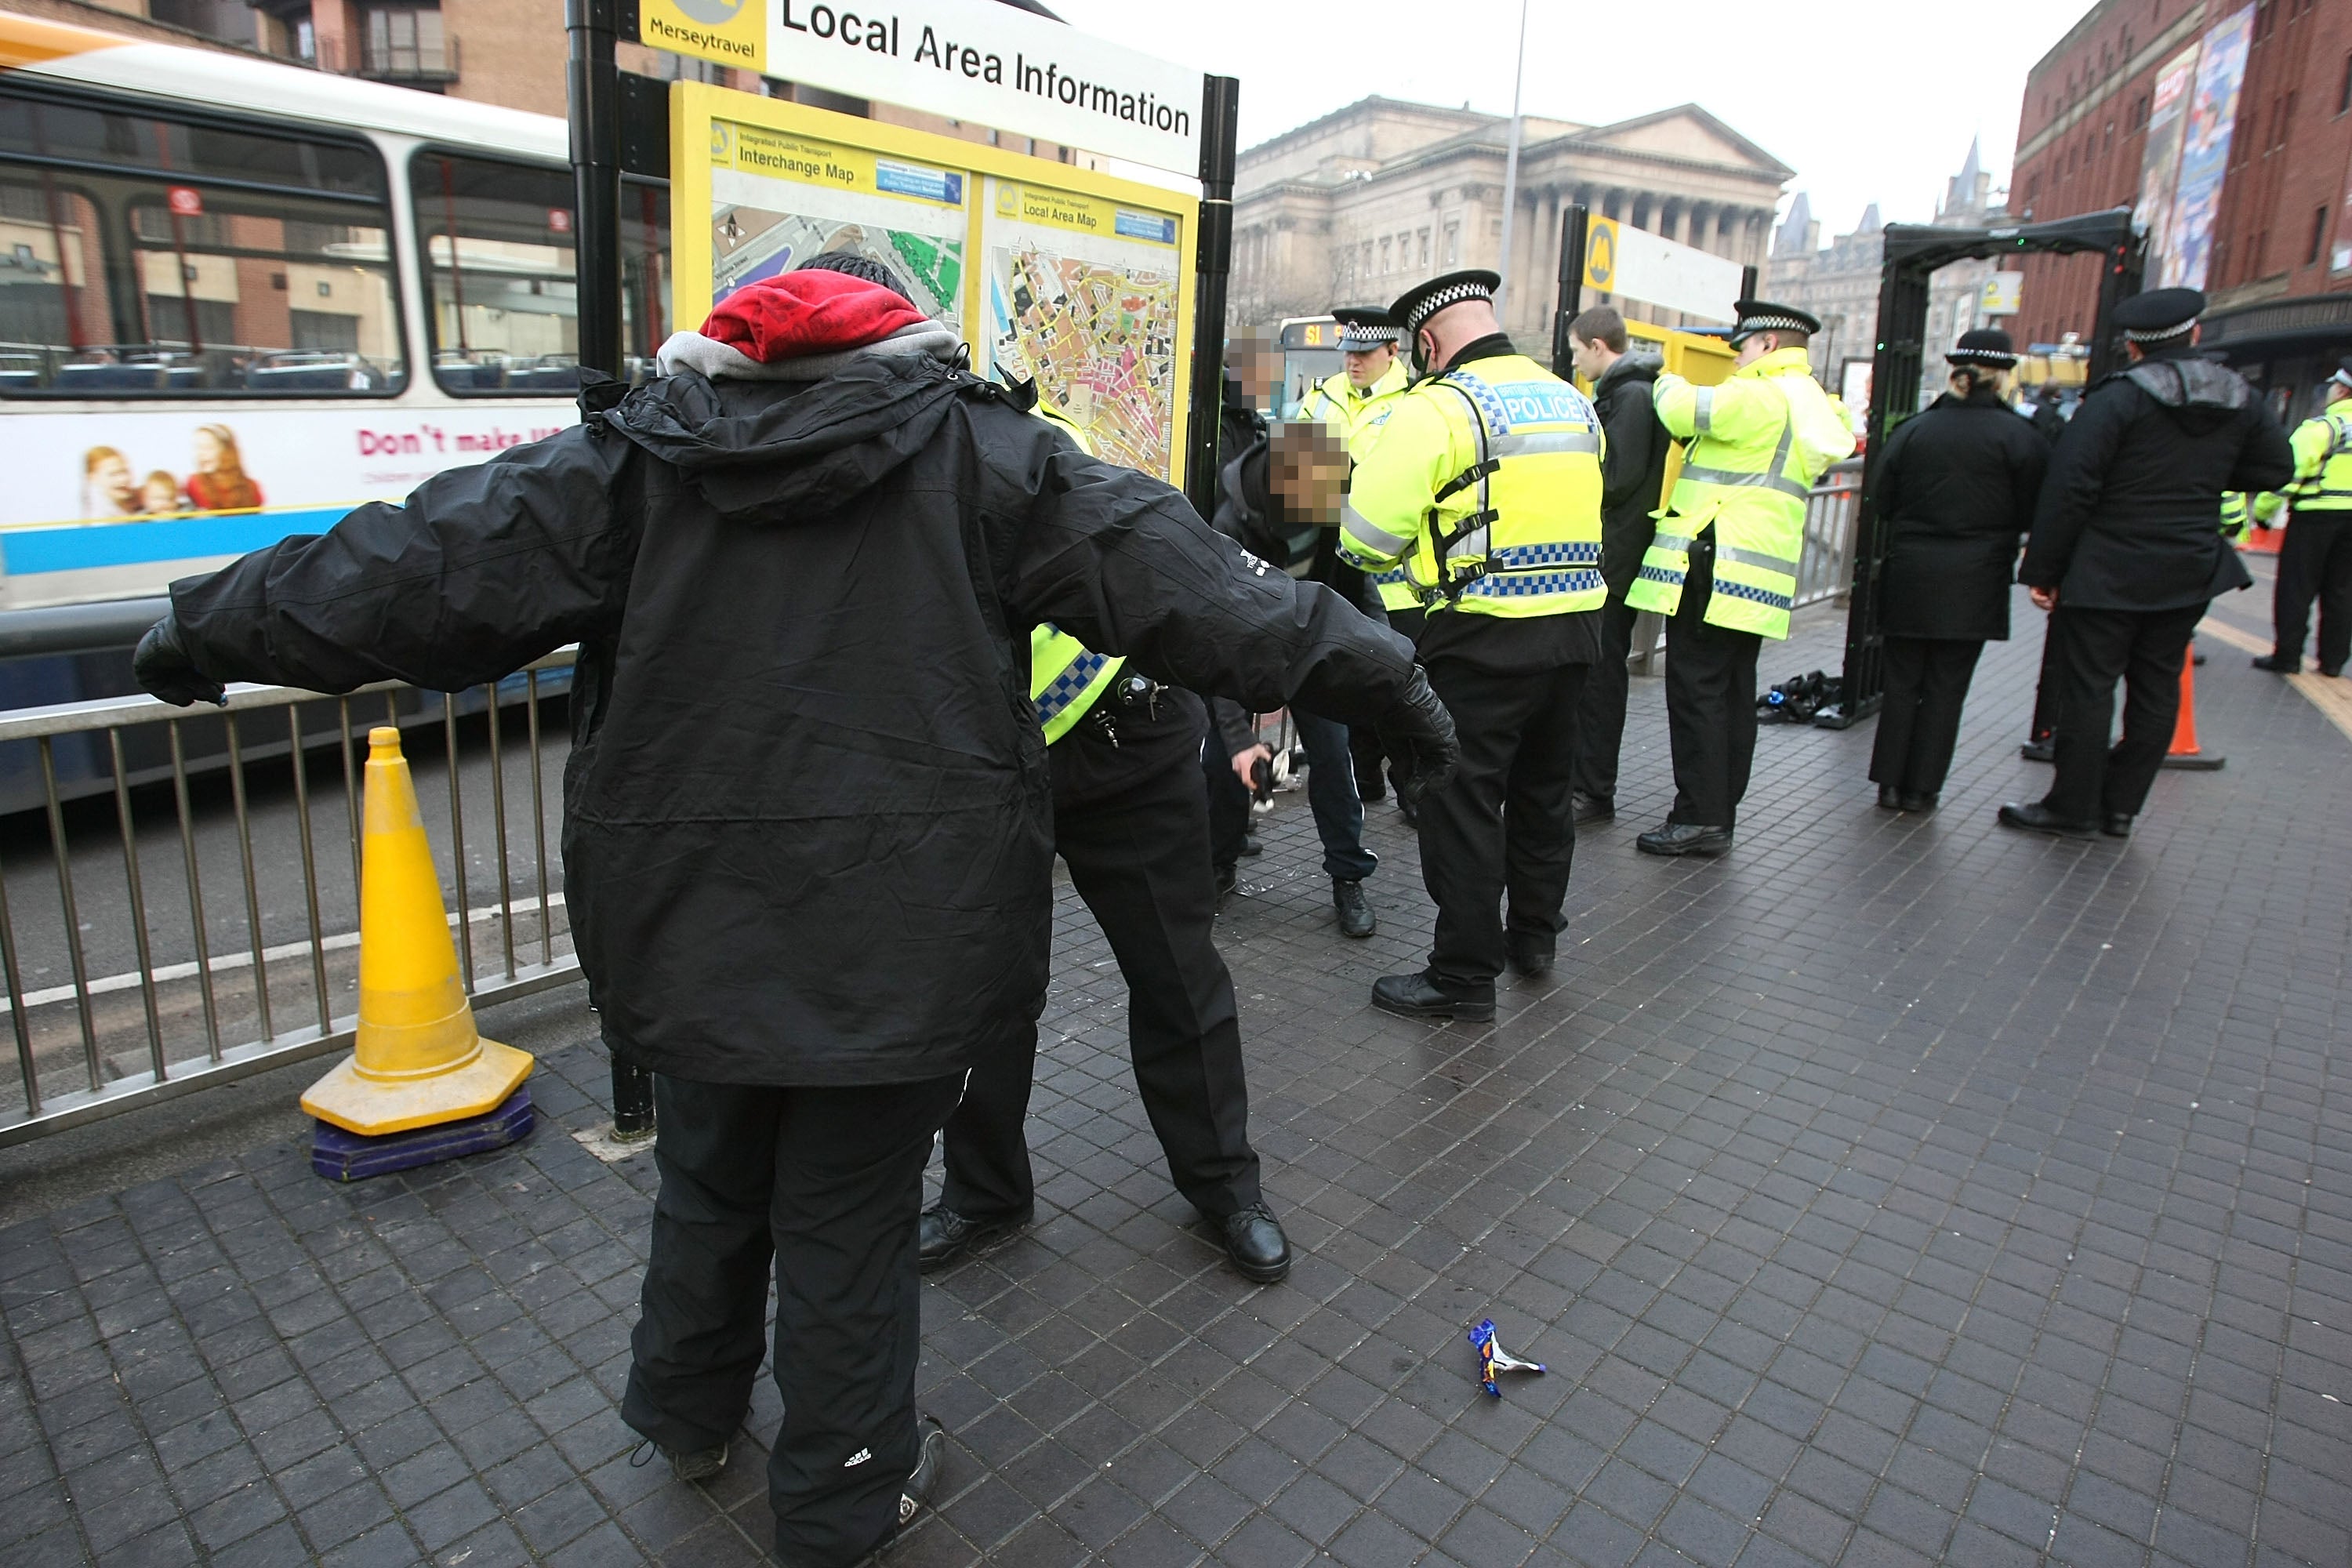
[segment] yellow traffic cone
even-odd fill
[[[354,1133],[377,1136],[484,1115],[500,1106],[520,1085],[534,1063],[529,1053],[480,1037],[460,980],[457,959],[412,777],[396,728],[372,729],[364,793],[358,1027],[355,1052],[312,1086],[299,1102],[306,1113]]]

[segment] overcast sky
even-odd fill
[[[1534,0],[1529,8],[1524,112],[1598,124],[1695,100],[1798,172],[1788,191],[1808,191],[1825,237],[1851,228],[1873,199],[1890,221],[1927,221],[1977,133],[1997,188],[2007,184],[2026,72],[2087,8],[2088,0],[1975,0],[1964,6],[1926,6],[1892,0],[1683,0],[1606,5]],[[1508,0],[1046,0],[1070,24],[1129,46],[1239,77],[1244,146],[1248,147],[1370,93],[1509,113],[1519,4]]]

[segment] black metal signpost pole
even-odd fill
[[[1183,483],[1185,494],[1203,520],[1213,517],[1233,212],[1232,203],[1237,150],[1238,79],[1233,78],[1203,76],[1200,172],[1202,189],[1197,228],[1192,358]]]
[[[621,0],[567,0],[568,91],[571,158],[574,170],[578,359],[583,374],[622,374],[620,203],[621,161],[621,104],[615,50]],[[616,1140],[642,1140],[655,1131],[650,1074],[609,1042]]]
[[[1551,348],[1551,368],[1554,374],[1565,380],[1573,378],[1570,324],[1581,310],[1581,293],[1589,230],[1589,209],[1582,204],[1572,204],[1564,211],[1558,274],[1559,290]]]

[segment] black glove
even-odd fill
[[[142,639],[133,655],[133,673],[140,686],[161,700],[183,708],[200,700],[221,706],[227,705],[223,683],[205,674],[189,656],[173,616],[168,612]]]
[[[1428,684],[1422,668],[1414,667],[1408,686],[1376,723],[1377,731],[1394,769],[1401,763],[1407,770],[1396,781],[1401,797],[1414,805],[1449,781],[1459,760],[1459,749],[1453,718]]]

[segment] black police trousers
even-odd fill
[[[2275,652],[2299,658],[2305,644],[2313,600],[2318,600],[2319,618],[2316,655],[2322,669],[2342,670],[2352,652],[2352,510],[2298,510],[2290,519],[2281,548],[2274,595]]]
[[[1906,793],[1934,795],[1942,790],[1954,755],[1966,698],[1984,646],[1982,639],[1934,639],[1889,636],[1884,638],[1884,697],[1868,776],[1874,782]]]
[[[1575,847],[1570,797],[1575,775],[1578,710],[1589,667],[1580,664],[1505,674],[1441,652],[1426,665],[1429,682],[1454,719],[1460,749],[1458,768],[1444,788],[1424,797],[1419,807],[1419,836],[1424,884],[1437,910],[1428,974],[1440,988],[1470,1001],[1488,998],[1507,958],[1506,930],[1552,938],[1565,926],[1563,905]]]
[[[1665,691],[1675,794],[1668,822],[1734,828],[1737,808],[1749,784],[1757,736],[1756,688],[1761,635],[1719,627],[1703,618],[1712,590],[1712,540],[1704,536],[1692,546],[1689,570],[1676,612],[1666,626]]]
[[[1629,659],[1638,612],[1625,605],[1621,595],[1612,594],[1600,615],[1601,650],[1584,686],[1577,721],[1578,745],[1575,788],[1600,802],[1613,801],[1617,787],[1622,743],[1630,692]]]
[[[2043,804],[2055,815],[2075,823],[2091,823],[2106,815],[2135,815],[2141,809],[2170,744],[2179,707],[2179,680],[2191,634],[2207,611],[2207,603],[2158,611],[2073,609],[2062,603],[2053,614],[2052,635],[2060,639],[2060,699],[2055,742],[2056,775]],[[2117,680],[2126,683],[2122,734],[2110,750]]]
[[[622,1418],[668,1451],[698,1451],[729,1442],[744,1421],[763,1353],[771,1261],[777,1292],[772,1372],[785,1411],[770,1455],[769,1485],[779,1555],[793,1568],[845,1568],[897,1531],[899,1497],[918,1457],[914,1385],[920,1331],[917,1239],[923,1173],[934,1133],[955,1106],[964,1077],[856,1088],[779,1088],[698,1082],[655,1075],[658,1192]]]
[[[1111,797],[1072,807],[1056,805],[1055,847],[1108,942],[1129,989],[1129,1046],[1139,1099],[1167,1158],[1175,1186],[1204,1216],[1219,1220],[1260,1202],[1259,1161],[1246,1140],[1247,1094],[1233,981],[1213,942],[1216,899],[1208,848],[1207,805],[1190,754],[1179,752],[1174,761]],[[1034,1197],[1024,1126],[1035,1063],[1034,1030],[1019,1049],[1001,1051],[975,1066],[963,1100],[945,1126],[943,1205],[968,1217],[986,1219],[1026,1214]]]

